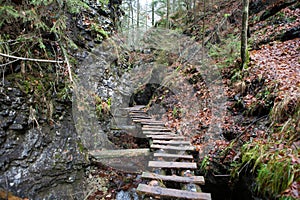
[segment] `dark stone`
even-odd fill
[[[24,129],[23,125],[19,124],[13,124],[8,128],[11,130],[23,130]]]
[[[62,113],[62,112],[64,109],[65,108],[60,105],[59,105],[55,107],[57,113]]]
[[[89,49],[90,48],[94,48],[95,43],[93,41],[89,41],[88,44]]]
[[[7,127],[12,123],[9,123],[7,119],[0,116],[0,127],[3,129],[9,128]]]
[[[300,38],[300,26],[296,27],[294,27],[289,29],[284,33],[280,36],[277,38],[280,39],[282,41],[291,40],[296,38]]]
[[[0,138],[3,138],[7,136],[5,135],[7,135],[5,131],[1,130],[0,131]]]
[[[26,115],[22,113],[21,113],[17,115],[13,123],[16,124],[20,124],[26,126],[28,121],[28,119],[27,115]]]
[[[9,114],[9,109],[8,111],[7,109],[2,111],[1,110],[0,115],[4,116],[8,116]]]

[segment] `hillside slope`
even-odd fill
[[[256,0],[250,1],[249,33],[250,59],[247,69],[242,70],[239,56],[240,46],[241,12],[242,6],[240,1],[230,0],[223,1],[216,1],[212,4],[206,5],[205,15],[203,15],[203,4],[199,3],[199,13],[194,20],[194,12],[190,12],[180,18],[176,15],[172,16],[172,28],[177,29],[182,28],[183,32],[206,46],[207,53],[210,57],[209,65],[217,65],[222,73],[227,101],[226,105],[227,113],[218,119],[223,122],[222,127],[223,140],[206,140],[208,127],[217,122],[216,118],[212,120],[212,110],[205,102],[212,97],[210,93],[215,89],[205,87],[206,84],[196,66],[190,66],[181,71],[184,77],[192,84],[200,102],[204,107],[188,121],[181,119],[189,115],[183,111],[188,110],[189,105],[184,105],[182,100],[171,106],[182,112],[174,116],[174,109],[169,111],[165,118],[171,127],[179,130],[187,124],[193,124],[194,129],[186,130],[186,134],[198,133],[193,138],[194,143],[200,151],[207,146],[215,146],[204,159],[200,157],[199,165],[201,173],[205,173],[210,182],[224,184],[224,180],[235,192],[243,184],[250,191],[252,196],[257,196],[264,199],[299,199],[300,175],[299,137],[300,127],[300,48],[300,2],[293,0],[286,1],[278,0],[270,1]],[[204,37],[201,30],[205,26]]]

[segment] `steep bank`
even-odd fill
[[[212,59],[210,64],[219,66],[223,79],[227,101],[227,111],[223,118],[222,133],[224,139],[216,142],[212,151],[199,163],[201,173],[205,173],[213,185],[227,188],[228,199],[233,198],[240,189],[251,191],[245,194],[250,198],[277,199],[299,199],[299,150],[299,51],[299,1],[250,1],[249,37],[250,53],[250,61],[247,69],[243,71],[240,67],[239,50],[241,20],[241,3],[237,1],[221,1],[211,5],[207,5],[206,16],[198,15],[200,19],[196,24],[193,19],[193,12],[187,14],[190,20],[183,31],[199,40],[203,38],[201,28],[203,24],[208,27],[204,33],[204,39],[208,53]],[[199,131],[198,136],[194,137],[195,144],[199,146],[199,149],[203,148],[203,137],[205,137],[205,128],[216,121],[210,120],[211,112],[209,108],[200,110]],[[204,95],[212,89],[199,87],[205,83],[201,80],[197,87],[201,89],[199,93]],[[188,77],[195,77],[195,70],[191,70]],[[180,27],[185,25],[175,23],[173,27]],[[219,199],[225,199],[222,195]]]

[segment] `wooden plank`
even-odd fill
[[[143,130],[143,133],[147,133],[158,132],[173,132],[170,130],[166,131],[156,130]]]
[[[145,131],[158,131],[162,132],[167,131],[172,131],[169,129],[157,127],[157,128],[152,127],[154,128],[146,128],[142,127],[142,130]]]
[[[150,150],[147,148],[143,148],[145,149],[130,149],[112,150],[98,150],[100,151],[95,150],[93,151],[89,151],[89,154],[93,156],[98,159],[110,158],[123,157],[131,157],[145,155],[145,156],[150,155]]]
[[[165,122],[159,121],[152,119],[145,119],[140,121],[143,121],[141,122],[148,123],[146,122],[156,124],[161,124],[165,125]]]
[[[150,134],[146,134],[145,133],[146,137],[154,139],[165,140],[183,140],[187,138],[183,136],[171,135],[164,134],[156,135]]]
[[[146,129],[158,129],[158,128],[162,129],[166,129],[171,130],[167,128],[163,125],[161,125],[161,127],[154,126],[158,124],[156,124],[154,125],[144,125],[143,128]],[[159,123],[161,123],[160,121]]]
[[[165,124],[164,122],[156,121],[149,120],[145,120],[141,122],[145,123],[149,123],[149,125],[145,124],[144,127],[148,127],[149,126],[150,127],[154,125],[160,124],[164,124],[162,126],[166,125]]]
[[[119,125],[121,126],[113,127],[112,126],[111,130],[119,130],[123,129],[128,130],[135,130],[137,127],[133,125]]]
[[[145,111],[141,110],[130,110],[129,114],[135,114],[140,113],[147,114]]]
[[[152,128],[157,129],[160,127],[149,125],[144,125],[143,128],[148,129],[146,128],[150,129],[154,129]],[[161,129],[165,129],[171,130],[167,128],[164,126],[166,125],[163,125],[159,128]]]
[[[152,127],[155,126],[155,127],[160,126],[164,127],[165,125],[165,123],[164,122],[160,122],[148,121],[140,121],[141,125],[142,123],[144,127],[148,125],[151,125]]]
[[[197,165],[196,163],[186,162],[175,162],[159,161],[149,161],[148,165],[149,167],[162,168],[172,168],[181,169],[179,168],[186,169],[197,169]]]
[[[147,106],[135,106],[133,107],[128,107],[120,108],[118,109],[125,110],[129,110],[130,111],[135,110],[139,110],[144,108]]]
[[[171,135],[146,135],[146,137],[154,139],[167,140],[180,140],[187,139],[183,136]]]
[[[170,132],[145,132],[147,133],[143,132],[143,134],[148,135],[168,135],[179,136],[177,134]]]
[[[174,158],[178,158],[189,159],[193,159],[193,156],[191,155],[173,154],[163,153],[154,153],[153,157],[154,156],[155,157],[159,157]]]
[[[185,141],[171,140],[168,141],[164,140],[153,140],[152,143],[155,144],[169,144],[174,145],[187,144],[191,144],[190,141]]]
[[[205,184],[204,177],[202,176],[194,176],[186,177],[173,175],[169,176],[163,175],[152,173],[147,172],[143,172],[142,174],[142,178],[154,179],[158,180],[167,181],[179,182],[184,183],[191,183],[204,185]]]
[[[150,148],[159,149],[173,150],[186,151],[194,151],[195,149],[195,147],[193,146],[180,146],[164,145],[152,144],[150,147]]]
[[[172,197],[178,199],[184,199],[203,200],[211,200],[211,194],[209,193],[204,193],[194,192],[182,190],[173,189],[165,188],[157,186],[151,186],[144,184],[139,184],[138,189],[137,187],[137,192],[149,194],[155,196],[155,195],[159,195],[161,197]]]
[[[146,116],[142,116],[141,115],[137,116],[129,116],[134,120],[140,120],[151,119],[151,117]]]

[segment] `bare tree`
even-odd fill
[[[155,5],[154,0],[152,0],[151,7],[152,21],[152,26],[154,26],[155,21],[154,17],[155,19]]]
[[[139,28],[140,18],[140,4],[139,0],[137,0],[137,28]]]
[[[207,0],[203,0],[203,16],[202,31],[202,62],[204,59],[204,55],[205,39],[205,24],[206,8],[206,3],[205,1]]]
[[[249,7],[249,0],[243,0],[243,8],[242,25],[241,42],[241,50],[242,68],[243,70],[246,66],[248,61],[248,55],[247,38],[248,23]]]
[[[167,9],[166,16],[166,28],[170,28],[170,0],[167,0],[167,6],[166,4]]]

